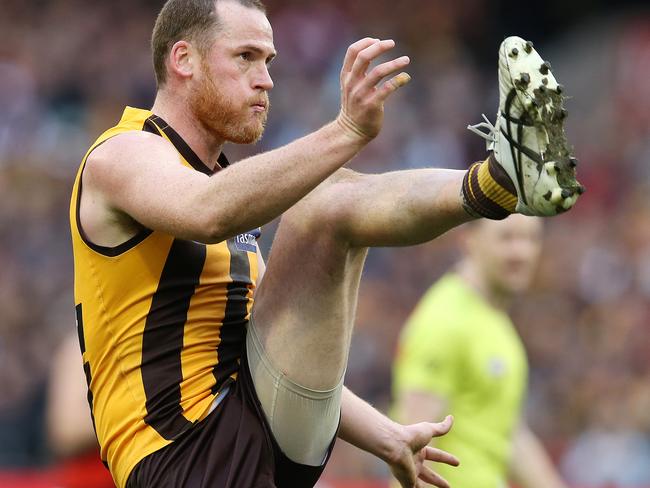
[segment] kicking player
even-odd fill
[[[402,331],[394,371],[395,415],[401,421],[412,422],[437,416],[446,411],[454,413],[455,423],[453,431],[435,443],[437,447],[454,452],[464,463],[453,471],[440,466],[440,472],[453,486],[479,488],[505,488],[508,480],[521,488],[566,488],[539,442],[521,417],[521,406],[527,383],[527,360],[523,345],[506,312],[517,296],[527,289],[537,265],[542,243],[542,225],[540,220],[514,215],[503,221],[482,220],[469,224],[463,231],[463,257],[455,269],[436,282],[421,300]]]
[[[542,60],[517,37],[508,42],[522,51],[511,66],[502,67],[503,87],[514,95],[503,106],[498,129],[489,134],[495,157],[473,166],[470,172],[431,169],[369,176],[341,169],[380,132],[386,100],[410,79],[403,71],[410,61],[404,56],[372,67],[371,63],[394,47],[394,41],[367,38],[350,45],[341,70],[341,111],[335,121],[291,144],[231,165],[222,151],[226,142],[249,144],[262,137],[269,107],[268,93],[274,86],[267,67],[276,55],[272,29],[259,0],[168,0],[157,19],[151,44],[159,92],[151,110],[127,108],[117,125],[100,136],[84,158],[75,181],[70,214],[75,265],[75,295],[79,336],[89,388],[89,396],[102,455],[119,487],[312,487],[321,474],[337,436],[383,459],[404,487],[448,484],[423,463],[426,459],[456,465],[455,457],[427,445],[433,437],[447,433],[452,420],[402,425],[390,421],[343,386],[361,272],[368,246],[407,245],[431,240],[450,228],[480,216],[501,217],[515,211],[553,215],[574,205],[578,188],[563,140],[557,84],[550,73],[546,79],[547,93],[536,96],[533,85],[516,85],[512,79]],[[266,271],[256,243],[260,226],[283,214]],[[530,73],[531,83],[542,85],[541,77]]]

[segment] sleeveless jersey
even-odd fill
[[[211,171],[173,129],[149,111],[127,107],[119,123],[100,136],[83,159],[75,181],[71,200],[70,217],[75,271],[74,290],[79,338],[88,386],[88,398],[102,457],[119,487],[124,487],[131,471],[140,460],[172,442],[206,416],[223,387],[236,378],[257,276],[256,241],[259,230],[213,245],[183,240],[158,231],[144,230],[120,246],[109,248],[93,244],[85,235],[79,221],[79,211],[83,171],[89,154],[106,140],[124,132],[144,130],[164,137],[174,145],[179,154],[179,163],[211,176]],[[226,158],[221,154],[218,170],[228,165]]]

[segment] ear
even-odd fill
[[[178,41],[171,48],[168,60],[169,66],[169,70],[181,78],[188,79],[193,76],[195,67],[199,65],[197,57],[198,55],[192,45],[186,41]]]

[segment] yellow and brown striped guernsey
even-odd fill
[[[140,460],[172,442],[195,423],[206,416],[224,384],[235,378],[257,275],[256,245],[257,231],[213,245],[181,240],[157,231],[144,230],[124,244],[114,248],[96,246],[87,239],[78,220],[82,173],[89,154],[98,146],[113,136],[129,131],[148,131],[169,139],[179,153],[179,163],[208,175],[212,173],[172,128],[149,111],[127,107],[118,125],[104,133],[91,147],[81,164],[73,189],[70,216],[75,268],[75,299],[79,337],[89,389],[88,395],[102,458],[109,468],[118,487],[124,487],[131,471]],[[219,161],[221,168],[229,164],[223,155]]]

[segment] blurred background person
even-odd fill
[[[94,431],[90,414],[90,410],[86,399],[87,387],[83,369],[80,366],[82,361],[76,334],[69,334],[54,353],[51,359],[50,380],[48,386],[48,398],[46,416],[46,420],[48,439],[52,454],[59,458],[69,458],[85,452],[99,449]]]
[[[114,488],[112,477],[100,460],[97,438],[93,427],[87,395],[87,386],[77,334],[73,332],[65,337],[51,359],[51,367],[47,392],[46,429],[49,449],[56,462],[49,474],[50,479],[63,488]]]
[[[417,422],[449,412],[455,416],[455,426],[446,437],[435,443],[436,447],[456,452],[462,465],[453,471],[442,466],[439,471],[454,487],[503,488],[509,479],[521,488],[565,488],[547,455],[521,415],[521,409],[526,390],[528,367],[524,347],[507,313],[513,301],[530,286],[542,248],[542,220],[515,215],[502,221],[475,221],[461,231],[463,256],[457,266],[432,286],[419,303],[401,333],[394,369],[395,417],[402,421]]]

